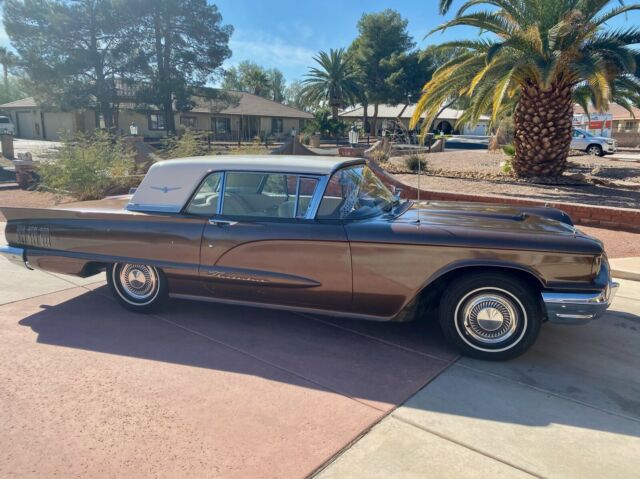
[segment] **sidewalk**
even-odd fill
[[[531,351],[516,360],[500,363],[461,359],[392,413],[317,475],[320,479],[368,478],[481,477],[561,477],[565,478],[638,477],[638,452],[640,448],[640,375],[640,283],[624,281],[610,311],[602,318],[586,325],[573,327],[546,324],[537,343]]]

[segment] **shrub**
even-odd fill
[[[120,139],[116,139],[105,132],[97,130],[90,134],[78,134],[63,141],[61,148],[54,153],[51,160],[40,164],[37,171],[41,181],[40,188],[74,196],[81,200],[99,199],[115,191],[123,190],[137,183],[137,179],[132,176],[135,172],[135,152]]]
[[[388,161],[389,157],[388,153],[383,150],[376,150],[371,153],[371,159],[379,163],[385,163]]]
[[[508,144],[503,146],[503,152],[509,156],[512,157],[515,155],[515,149],[514,145],[510,144]]]
[[[511,174],[513,171],[511,158],[507,159],[501,163],[501,171],[506,174]]]
[[[197,156],[201,156],[206,154],[206,145],[202,138],[191,129],[186,129],[179,135],[168,138],[166,144],[164,157],[168,158],[183,158]]]
[[[427,160],[417,154],[413,154],[408,156],[405,160],[405,164],[409,170],[416,172],[419,170],[425,171],[427,167]]]

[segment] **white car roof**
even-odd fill
[[[266,155],[245,156],[233,155],[219,155],[216,156],[195,157],[160,161],[152,165],[127,206],[128,210],[141,211],[179,212],[188,200],[196,187],[208,173],[219,171],[252,171],[325,176],[342,167],[353,164],[364,163],[363,159],[322,156],[300,156]]]

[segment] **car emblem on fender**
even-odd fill
[[[151,189],[161,191],[166,194],[167,193],[171,191],[178,190],[182,188],[180,187],[169,187],[165,186],[161,187],[151,186]]]

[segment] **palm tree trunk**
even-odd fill
[[[4,85],[6,93],[8,94],[9,90],[8,73],[8,65],[5,63],[2,64],[3,69],[4,81]]]
[[[377,126],[378,108],[378,104],[376,101],[374,104],[373,117],[371,123],[371,136],[376,136],[377,130]]]
[[[535,84],[531,84],[523,88],[514,116],[514,144],[516,153],[512,161],[513,171],[517,176],[522,177],[542,176],[549,177],[562,175],[567,166],[567,159],[570,147],[573,107],[571,90],[570,86],[561,84],[553,84],[546,90]]]
[[[332,119],[336,121],[340,120],[339,119],[339,110],[338,106],[334,104],[334,105],[331,106],[332,114]]]
[[[366,101],[362,103],[363,107],[363,120],[362,118],[363,123],[362,128],[364,133],[365,132],[367,131],[368,117],[368,101],[367,103]]]

